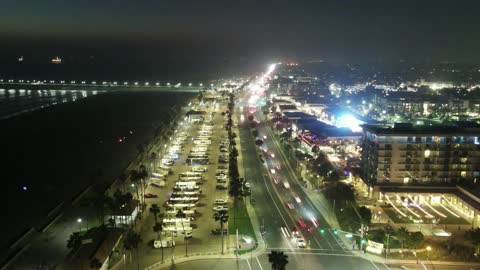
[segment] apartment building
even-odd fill
[[[369,185],[373,185],[385,183],[403,184],[428,183],[432,184],[439,183],[449,183],[476,182],[480,177],[480,145],[479,141],[480,127],[452,126],[413,126],[409,124],[397,124],[393,127],[370,125],[363,125],[364,134],[362,141],[362,150],[363,180]]]

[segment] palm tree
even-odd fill
[[[95,269],[100,269],[102,267],[102,263],[100,262],[98,258],[93,258],[90,262],[90,268]]]
[[[157,160],[158,154],[156,152],[152,152],[150,157],[153,163],[152,171],[154,171],[154,170],[157,165]]]
[[[465,234],[467,241],[468,241],[475,246],[476,252],[477,253],[479,252],[480,240],[480,228],[476,228],[465,232]]]
[[[81,236],[79,232],[76,232],[72,233],[67,241],[67,248],[74,250],[78,249],[81,246],[83,237]]]
[[[91,202],[92,206],[94,206],[97,211],[97,218],[101,220],[102,225],[106,224],[105,223],[105,219],[106,211],[105,211],[108,205],[109,207],[113,201],[111,197],[109,197],[102,193],[97,193],[91,198]]]
[[[404,227],[402,227],[397,230],[396,235],[397,239],[401,242],[401,247],[403,250],[404,243],[407,238],[409,234],[409,231]]]
[[[119,177],[119,181],[121,182],[124,193],[126,190],[126,185],[127,175],[126,177],[125,173],[121,173]]]
[[[268,255],[269,261],[272,265],[272,270],[285,270],[285,268],[288,263],[288,256],[286,255],[281,251],[271,251],[270,255],[269,253]]]
[[[152,206],[150,208],[150,212],[154,215],[155,223],[159,222],[158,221],[158,219],[157,219],[160,212],[161,211],[158,205],[156,204],[152,204]]]
[[[140,180],[141,178],[140,173],[136,170],[132,170],[130,173],[130,180],[133,184],[134,183],[137,195],[137,199],[141,202],[140,193],[139,195],[138,185],[140,184]]]
[[[124,239],[123,245],[126,250],[130,251],[130,260],[131,258],[131,250],[135,249],[137,254],[137,269],[139,269],[139,264],[138,247],[139,243],[143,241],[142,240],[139,234],[130,229],[127,233]]]
[[[223,231],[224,225],[227,221],[228,223],[228,214],[227,210],[222,210],[217,212],[215,212],[213,217],[215,221],[216,221],[220,222],[220,226],[222,239],[222,255],[224,252],[224,233]]]
[[[162,257],[162,264],[164,260],[164,252],[163,247],[164,249],[162,242],[161,233],[163,229],[162,225],[159,223],[155,222],[155,225],[153,227],[154,232],[158,233],[157,234],[157,237],[160,241],[161,245]]]
[[[176,217],[181,219],[182,228],[184,236],[185,246],[185,255],[187,258],[188,254],[188,238],[186,237],[186,233],[184,225],[183,219],[187,217],[185,213],[180,209],[179,209],[176,215]]]
[[[146,169],[145,165],[141,164],[139,167],[139,176],[142,190],[142,194],[145,194],[146,182],[147,179],[149,174],[148,173],[147,169]],[[145,200],[143,198],[143,205],[145,204]]]

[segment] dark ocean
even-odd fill
[[[93,181],[111,182],[137,157],[139,144],[147,145],[153,138],[156,130],[160,129],[174,117],[171,112],[172,106],[181,106],[196,95],[182,92],[177,93],[137,89],[113,91],[85,89],[71,90],[33,90],[23,85],[21,89],[0,90],[0,110],[4,116],[11,115],[0,120],[0,146],[2,157],[0,168],[0,178],[2,182],[2,192],[0,203],[5,206],[4,215],[6,222],[1,223],[1,229],[10,233],[0,240],[0,250],[7,248],[10,242],[31,227],[38,229],[44,224],[47,213],[62,201],[67,203]]]

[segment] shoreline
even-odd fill
[[[185,94],[180,97],[166,98],[170,93],[150,93],[146,94],[141,92],[129,93],[113,92],[72,103],[57,106],[6,121],[0,122],[7,134],[2,134],[2,144],[11,146],[4,154],[23,157],[22,162],[29,164],[33,162],[50,163],[40,159],[43,155],[26,156],[30,151],[50,149],[44,145],[34,149],[28,148],[37,143],[27,141],[28,146],[23,145],[24,140],[39,133],[45,138],[59,131],[57,138],[69,133],[71,137],[90,138],[64,156],[57,157],[55,161],[60,162],[64,159],[71,159],[70,163],[80,163],[78,175],[71,175],[66,182],[64,177],[76,170],[68,170],[77,166],[64,163],[67,168],[61,168],[53,174],[42,174],[37,181],[49,181],[46,189],[33,190],[32,194],[19,199],[19,185],[25,175],[37,175],[25,171],[19,175],[15,171],[28,170],[32,167],[25,167],[15,162],[16,157],[7,162],[6,168],[14,169],[6,173],[8,179],[16,179],[7,183],[8,196],[3,199],[4,203],[17,200],[21,202],[17,209],[10,209],[13,215],[6,214],[12,222],[2,225],[3,230],[10,232],[9,237],[4,237],[1,245],[3,251],[17,237],[22,236],[21,232],[30,227],[40,230],[38,225],[46,222],[46,214],[55,206],[64,201],[70,202],[78,193],[79,189],[86,188],[96,180],[84,169],[103,168],[101,180],[113,185],[115,180],[132,162],[137,160],[138,152],[136,148],[138,143],[152,142],[152,129],[162,129],[162,123],[166,123],[175,119],[175,115],[171,115],[165,120],[166,113],[173,105],[184,106],[189,99],[190,94]],[[121,145],[117,145],[113,142],[109,142],[107,146],[98,146],[98,142],[92,141],[92,134],[79,132],[76,128],[62,120],[68,119],[73,116],[77,119],[85,118],[83,124],[88,123],[89,114],[82,116],[77,116],[92,108],[92,102],[95,112],[103,111],[110,115],[106,118],[120,120],[122,118],[114,115],[123,108],[109,104],[111,98],[119,100],[121,105],[136,101],[145,101],[137,105],[144,109],[140,115],[131,116],[132,121],[119,121],[114,125],[109,126],[115,131],[109,133],[121,131],[125,134],[126,126],[133,124],[134,133],[127,142]],[[67,152],[72,143],[68,138],[64,138],[56,152]],[[109,128],[103,127],[104,121],[98,121],[91,130],[107,132]],[[32,181],[24,186],[33,189],[38,188],[39,183]],[[37,169],[45,165],[46,172],[53,167],[46,164],[38,164],[33,166]],[[29,134],[14,138],[17,132],[24,132]],[[54,193],[69,186],[69,192]],[[57,114],[61,114],[64,118],[57,122]],[[40,127],[41,123],[46,123],[48,128]],[[155,99],[149,103],[144,99]],[[35,129],[43,130],[35,133]],[[30,189],[25,192],[30,194]],[[59,132],[63,128],[65,132]]]

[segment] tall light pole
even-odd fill
[[[81,222],[82,224],[82,220],[80,217],[79,219],[78,217],[77,222],[79,225],[79,231],[80,233],[82,229]]]
[[[387,262],[389,250],[389,240],[390,234],[387,234],[387,245],[386,250],[385,259]]]
[[[429,253],[431,250],[432,249],[431,246],[427,246],[426,248],[427,252],[427,258],[429,261],[432,267],[432,270],[435,270],[435,268],[432,261],[431,260],[429,256]]]

